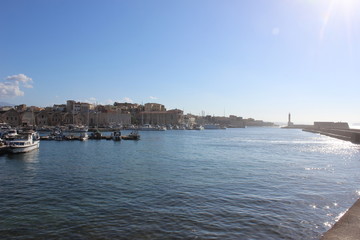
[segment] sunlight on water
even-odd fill
[[[346,214],[347,210],[343,212],[342,212],[337,216],[336,216],[334,220],[335,220],[335,222],[339,221],[342,216]]]
[[[315,144],[310,144],[303,147],[302,151],[307,152],[318,152],[326,154],[328,154],[345,155],[350,157],[351,155],[356,154],[359,152],[359,148],[355,145],[349,142],[344,141],[335,139],[335,140],[328,137],[324,137],[323,139],[322,137],[320,143],[319,141]]]

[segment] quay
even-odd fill
[[[360,144],[360,129],[350,129],[348,123],[346,122],[314,122],[314,125],[294,124],[291,120],[291,115],[289,112],[288,122],[287,126],[282,127],[282,128],[287,129],[301,129],[306,132],[316,133],[319,134],[339,139],[346,141],[349,141],[356,144]]]
[[[333,227],[322,236],[321,240],[356,240],[360,239],[360,199],[358,199],[353,206],[349,208],[347,212],[341,217],[339,221],[335,223]]]

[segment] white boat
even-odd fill
[[[31,151],[35,149],[38,149],[40,144],[40,138],[38,133],[34,131],[30,131],[32,132],[25,132],[21,134],[18,135],[11,140],[6,142],[6,144],[8,147],[8,151],[12,153],[22,153]]]
[[[15,129],[9,129],[6,133],[6,137],[8,138],[12,138],[17,136],[18,135],[18,131]]]
[[[84,141],[88,140],[89,137],[88,136],[87,132],[81,132],[80,135],[79,139],[81,140],[79,141]]]
[[[196,130],[204,130],[204,127],[201,125],[196,125],[198,126],[194,126],[193,129]]]
[[[136,130],[134,131],[133,131],[128,135],[122,136],[122,139],[127,140],[140,140],[140,136]]]
[[[156,127],[158,131],[166,131],[167,130],[166,126],[158,126]]]
[[[145,124],[137,130],[142,131],[166,131],[166,128],[164,127],[159,126],[155,126],[155,127],[149,124]]]

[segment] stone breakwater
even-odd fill
[[[315,133],[320,133],[318,134],[324,135],[335,138],[347,141],[349,141],[356,144],[360,144],[360,130],[354,129],[318,129],[304,128],[303,131]]]

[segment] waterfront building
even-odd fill
[[[156,103],[146,103],[144,106],[145,109],[143,110],[146,112],[162,112],[166,111],[166,109],[164,105]]]
[[[122,113],[119,111],[113,111],[109,112],[93,112],[89,113],[89,117],[88,122],[89,122],[89,126],[94,127],[106,127],[110,125],[130,125],[131,123],[131,115],[128,113]]]
[[[41,126],[46,126],[50,125],[49,122],[50,118],[49,113],[52,113],[48,110],[44,110],[42,111],[41,111],[35,115],[35,119],[36,125]]]
[[[183,119],[183,124],[188,127],[192,126],[196,124],[196,116],[191,114],[188,114],[183,117],[184,121]]]
[[[174,110],[164,111],[147,111],[141,112],[139,113],[137,118],[138,122],[142,124],[161,125],[169,125],[167,124],[174,125],[178,125],[183,123],[183,111],[178,109],[172,109]]]
[[[138,110],[139,106],[139,104],[127,103],[128,102],[122,103],[115,102],[114,105],[115,106],[119,109],[121,109],[122,112],[136,112]]]
[[[67,108],[67,105],[65,104],[54,104],[52,109],[54,110],[52,111],[61,112],[65,112]]]
[[[21,126],[32,126],[36,125],[35,122],[35,117],[34,112],[29,109],[21,113],[20,117],[21,119]]]
[[[74,110],[75,101],[73,100],[67,100],[66,107],[66,112],[73,112]]]
[[[82,113],[86,113],[90,111],[93,111],[95,108],[93,104],[87,103],[80,103],[80,112]]]
[[[65,113],[61,112],[50,112],[48,113],[49,115],[49,125],[52,126],[61,126],[63,123],[63,117]]]
[[[26,104],[22,104],[15,106],[15,110],[18,111],[23,112],[21,111],[26,111],[27,109],[27,108]]]
[[[3,113],[2,116],[3,121],[4,121],[8,124],[13,127],[19,126],[21,122],[21,117],[20,113],[15,110],[13,108]]]
[[[228,127],[237,128],[243,128],[245,127],[245,123],[242,117],[240,117],[233,115],[231,115],[230,114],[229,119]]]

